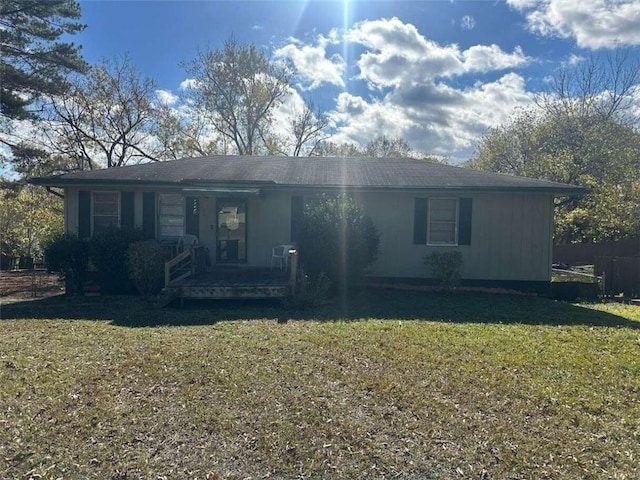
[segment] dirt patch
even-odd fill
[[[64,293],[64,285],[59,279],[57,275],[48,273],[40,270],[23,270],[21,271],[0,272],[0,303],[4,304],[59,295]]]

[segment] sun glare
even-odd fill
[[[350,0],[343,0],[342,28],[343,32],[342,45],[342,56],[346,66],[350,65],[349,64],[348,52],[348,43],[344,36],[350,27],[351,19],[350,4]],[[347,86],[348,68],[344,68],[343,73],[343,84]]]

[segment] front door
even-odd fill
[[[217,262],[224,263],[241,263],[247,261],[246,229],[247,211],[246,199],[218,199],[216,208],[217,214],[217,241],[216,256]]]

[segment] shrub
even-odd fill
[[[126,256],[129,275],[138,291],[143,295],[148,296],[159,293],[162,288],[164,280],[164,263],[167,256],[165,251],[157,241],[153,240],[147,240],[132,243],[129,245]]]
[[[463,262],[463,257],[460,251],[452,251],[448,252],[433,252],[424,257],[425,263],[430,268],[432,277],[437,280],[439,285],[446,290],[453,290],[459,285],[461,277],[461,270]]]
[[[330,281],[342,291],[361,276],[365,268],[372,264],[377,258],[379,243],[379,236],[372,221],[351,198],[344,194],[336,197],[323,196],[317,201],[305,206],[300,229],[299,247],[301,264],[310,275],[318,275],[323,271]]]
[[[130,278],[126,260],[127,250],[130,244],[143,239],[141,232],[135,230],[111,228],[95,235],[89,242],[89,259],[98,272],[98,280],[102,289],[106,293],[129,293],[135,290]]]
[[[45,258],[46,266],[49,271],[58,273],[61,278],[65,281],[67,294],[81,294],[83,285],[86,278],[89,255],[89,246],[87,241],[80,239],[76,236],[63,234],[51,240],[45,247]]]

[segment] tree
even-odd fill
[[[640,90],[640,60],[633,60],[628,50],[619,49],[605,55],[596,56],[574,66],[564,66],[552,79],[549,89],[537,97],[537,104],[546,112],[551,114],[555,117],[615,119],[619,122],[629,125],[637,124],[639,118],[637,113],[634,113],[635,95]]]
[[[399,137],[390,138],[383,135],[377,137],[368,143],[364,148],[364,155],[374,157],[410,157],[412,153],[411,147],[409,145],[405,140]]]
[[[356,145],[351,143],[336,143],[324,141],[320,142],[313,151],[312,155],[316,156],[331,157],[361,157],[384,158],[417,158],[434,163],[442,163],[444,160],[428,154],[411,149],[410,144],[400,137],[390,138],[382,135],[375,138],[362,147]]]
[[[28,106],[43,95],[51,96],[62,93],[66,87],[65,78],[69,73],[85,71],[86,65],[80,54],[80,47],[73,44],[59,41],[62,36],[76,34],[86,27],[82,24],[74,21],[81,17],[79,4],[73,0],[49,0],[45,2],[33,0],[4,0],[0,4],[0,43],[2,50],[0,65],[0,109],[2,116],[13,119],[26,119],[34,117],[34,112],[28,111]]]
[[[293,135],[294,143],[292,156],[300,156],[306,146],[306,155],[311,156],[320,143],[328,137],[325,131],[329,124],[329,120],[326,114],[320,110],[314,111],[312,104],[306,103],[301,111],[296,112],[290,121],[291,130]]]
[[[157,144],[156,156],[160,159],[176,159],[193,156],[207,156],[221,153],[219,138],[216,133],[211,131],[211,127],[207,122],[202,113],[195,109],[189,109],[186,115],[168,105],[158,105],[155,109],[150,131]]]
[[[19,189],[3,187],[0,193],[0,216],[1,248],[3,253],[16,257],[22,256],[38,258],[42,257],[44,246],[49,240],[62,232],[63,225],[62,208],[62,200],[45,191],[42,187],[26,186]]]
[[[291,72],[286,64],[273,64],[251,44],[247,46],[239,45],[233,37],[226,41],[221,50],[199,52],[196,58],[186,65],[187,72],[195,77],[196,85],[191,90],[192,97],[196,106],[206,113],[216,131],[233,144],[239,155],[251,155],[258,154],[263,144],[262,139],[268,136],[272,111],[288,93],[291,79]]]
[[[321,141],[312,152],[312,156],[327,157],[358,157],[365,156],[363,152],[357,145],[350,143],[338,143],[327,141]]]
[[[300,229],[299,248],[301,255],[301,263],[306,272],[315,275],[324,273],[338,289],[342,293],[363,275],[364,269],[375,261],[379,252],[379,235],[371,218],[347,195],[342,194],[335,197],[325,196],[305,206]]]
[[[313,103],[303,101],[301,106],[289,109],[288,115],[279,121],[275,117],[272,121],[280,123],[275,128],[271,125],[266,135],[261,131],[261,138],[266,155],[305,156],[311,156],[322,142],[330,137],[326,130],[329,124],[329,120],[326,114],[319,109],[314,110]]]
[[[518,112],[506,124],[488,131],[478,144],[475,155],[468,164],[474,168],[538,178],[589,187],[591,191],[580,197],[569,197],[556,200],[556,217],[555,238],[556,242],[573,242],[613,240],[637,235],[640,231],[640,217],[638,210],[640,203],[640,132],[631,114],[630,106],[640,71],[638,64],[629,64],[626,56],[616,52],[598,63],[594,58],[572,71],[562,70],[554,81],[552,91],[541,95],[534,109]]]
[[[90,69],[87,75],[74,78],[65,92],[53,97],[48,107],[48,121],[43,129],[52,151],[71,160],[71,169],[94,169],[102,166],[119,167],[134,161],[147,160],[157,160],[150,137],[151,125],[154,113],[153,102],[155,83],[152,79],[143,76],[130,62],[127,56],[105,60]]]

